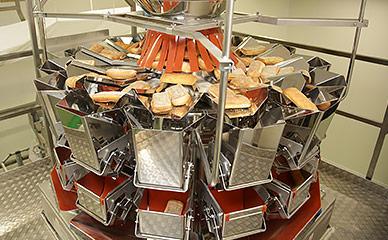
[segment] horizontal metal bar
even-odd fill
[[[0,62],[9,60],[22,58],[24,57],[28,57],[33,55],[32,50],[25,50],[27,51],[22,51],[10,53],[5,54],[1,55],[0,56]],[[39,52],[41,53],[42,51],[40,48]]]
[[[266,16],[262,15],[258,15],[256,22],[275,25],[293,25],[312,26],[316,26],[339,27],[367,27],[369,22],[365,19],[362,23],[357,19],[353,19],[331,18],[296,18],[278,17]]]
[[[106,14],[88,13],[60,13],[46,12],[42,12],[36,11],[35,10],[34,15],[42,15],[47,18],[61,18],[80,19],[84,19],[99,20],[103,20],[105,19],[107,15]]]
[[[362,117],[346,112],[345,111],[337,110],[336,113],[342,116],[358,121],[369,125],[374,126],[378,128],[382,128],[383,126],[383,124],[376,121],[372,120]]]
[[[262,36],[253,35],[240,32],[234,32],[235,35],[243,36],[244,37],[249,36],[255,39],[262,41],[267,41],[269,42],[282,44],[298,48],[327,54],[335,56],[350,58],[351,57],[351,53],[332,49],[315,46],[298,43],[292,42],[287,41],[279,39],[266,37]],[[357,54],[356,58],[357,60],[380,65],[388,66],[388,59],[385,59],[381,58],[362,55]]]
[[[35,102],[31,102],[29,103],[24,104],[9,108],[8,109],[0,110],[0,121],[1,121],[16,117],[35,111],[40,109],[42,107]]]
[[[0,7],[0,12],[5,11],[12,11],[17,9],[16,6],[8,6],[6,7]]]

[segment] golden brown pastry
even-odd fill
[[[88,49],[96,53],[100,53],[104,48],[103,46],[97,43],[94,44]]]
[[[240,49],[241,53],[247,56],[256,56],[266,51],[266,46],[261,45],[257,45],[257,46],[248,47],[244,47]]]
[[[274,65],[283,61],[284,61],[284,58],[280,57],[276,57],[272,56],[273,57],[259,57],[258,59],[264,63],[266,65]]]
[[[66,79],[65,84],[67,87],[72,89],[76,88],[76,86],[77,82],[85,76],[86,75],[80,75],[78,76],[73,76]]]
[[[318,110],[317,106],[301,92],[297,89],[292,87],[293,88],[288,88],[283,90],[283,94],[292,102],[298,107],[302,109],[314,111],[316,111]]]

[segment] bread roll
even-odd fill
[[[241,78],[236,78],[230,81],[230,87],[233,89],[250,89],[258,87],[260,84],[249,77],[239,77]]]
[[[197,81],[197,77],[192,74],[180,73],[164,73],[161,77],[160,82],[173,84],[177,84],[188,85],[193,86]]]
[[[120,98],[126,94],[125,92],[109,91],[111,92],[101,92],[91,95],[91,99],[92,98],[94,102],[99,103],[114,103],[118,102]]]
[[[66,79],[65,84],[67,87],[72,89],[76,88],[76,83],[86,75],[80,75],[78,76],[73,76]]]
[[[135,77],[136,77],[137,72],[135,70],[129,69],[123,69],[111,68],[106,71],[106,75],[112,78],[113,79],[120,80],[131,79]]]
[[[329,107],[330,109],[331,103],[330,101],[326,102],[325,102],[318,105],[317,106],[319,110],[324,111],[328,109]]]
[[[225,109],[231,109],[248,108],[252,105],[249,99],[246,97],[242,95],[238,95],[228,88],[227,87],[226,100]],[[218,102],[219,96],[219,84],[214,84],[209,87],[209,94],[210,94],[215,98],[214,100]]]
[[[265,67],[265,64],[262,62],[258,60],[254,61],[250,64],[248,69],[247,71],[247,75],[253,78],[258,78],[260,77],[262,72]]]
[[[283,61],[284,61],[284,58],[280,57],[276,57],[272,56],[270,57],[263,57],[257,58],[261,61],[266,65],[274,65]]]
[[[242,69],[238,68],[236,69],[234,69],[230,74],[229,72],[228,79],[228,80],[232,80],[237,78],[246,77],[246,75],[244,71]]]
[[[276,76],[277,75],[279,71],[279,67],[277,66],[271,65],[269,66],[265,66],[262,71],[261,73],[261,77],[265,83],[266,81],[267,83],[267,79],[270,77]]]
[[[181,69],[183,73],[192,73],[190,64],[189,63],[189,62],[184,61],[182,64],[182,69]]]
[[[283,90],[283,94],[298,107],[302,109],[314,111],[318,111],[318,110],[317,106],[301,92],[297,89],[292,87],[293,88],[288,88]]]
[[[289,74],[294,72],[294,67],[290,66],[288,67],[284,67],[279,69],[279,71],[277,75],[284,75]]]
[[[164,211],[165,213],[169,213],[179,215],[181,215],[183,210],[184,205],[181,201],[175,200],[169,200],[166,206]]]
[[[245,63],[243,64],[247,67],[249,67],[251,63],[255,61],[253,58],[247,57],[241,57],[238,59],[240,59],[242,63]]]
[[[94,44],[88,49],[96,53],[100,53],[104,48],[103,46],[97,43]]]
[[[170,98],[173,105],[174,106],[181,106],[185,105],[191,101],[191,97],[187,89],[182,86],[183,85],[178,84],[167,88],[166,91]]]
[[[258,46],[245,47],[241,48],[240,51],[243,54],[247,56],[256,56],[266,51],[266,46],[260,45],[256,45]]]
[[[133,89],[138,90],[147,90],[151,88],[150,84],[144,81],[136,81],[132,83],[121,91],[124,92],[128,92]]]
[[[163,93],[154,93],[152,97],[151,106],[153,112],[157,114],[165,114],[169,113],[172,109],[173,108],[169,95],[165,92],[161,92]]]

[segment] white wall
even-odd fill
[[[365,177],[373,151],[379,129],[341,116],[336,116],[327,134],[327,138],[322,145],[322,155],[327,161]],[[348,96],[340,106],[341,110],[376,121],[381,122],[383,118],[388,101],[388,68],[373,64],[357,61],[355,66],[354,75]],[[358,54],[388,58],[388,47],[386,40],[388,36],[386,24],[388,20],[388,0],[369,0],[365,14],[370,23],[368,28],[363,29]],[[350,52],[354,35],[354,29],[348,28],[333,28],[301,27],[292,26],[288,30],[288,40],[308,44],[336,49]],[[321,1],[315,0],[291,0],[289,14],[293,17],[344,17],[357,18],[361,0],[344,0],[340,1],[332,0]],[[388,185],[388,150],[386,142],[381,155],[374,180]],[[320,55],[324,58],[329,60],[333,65],[332,71],[346,74],[348,63],[348,59]]]

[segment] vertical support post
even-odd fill
[[[38,79],[41,75],[39,71],[39,68],[41,64],[41,61],[39,51],[39,47],[37,38],[35,22],[33,14],[33,0],[28,0],[26,1],[27,11],[27,17],[30,34],[32,47],[33,57],[35,68],[35,74]]]
[[[126,0],[126,1],[130,6],[130,10],[133,11],[131,12],[136,11],[136,3],[132,0]],[[131,26],[131,35],[133,36],[137,34],[137,27],[135,26]]]
[[[346,82],[347,80],[347,87],[343,96],[344,99],[348,94],[350,88],[350,84],[353,76],[355,62],[358,48],[361,34],[362,26],[358,25],[356,29],[354,39],[352,52],[348,69]],[[361,0],[361,4],[358,18],[359,22],[365,21],[364,20],[364,18],[367,0]]]
[[[42,58],[43,62],[47,61],[48,58],[46,41],[45,28],[44,16],[41,14],[39,14],[37,18],[37,22],[38,26],[39,34],[40,45],[42,49]],[[40,13],[44,12],[43,11],[43,6],[40,0],[35,0],[36,8],[36,10]]]
[[[222,135],[223,131],[224,117],[225,111],[226,95],[228,79],[228,75],[231,70],[232,63],[230,60],[231,38],[232,34],[233,19],[234,7],[234,0],[227,0],[225,20],[224,35],[222,56],[223,60],[220,64],[221,76],[219,92],[218,113],[216,126],[216,130],[214,155],[212,165],[212,180],[210,184],[211,186],[215,186],[218,182],[219,172],[219,167],[221,155]]]
[[[376,142],[371,161],[370,162],[366,177],[369,181],[370,180],[372,179],[379,159],[386,135],[388,134],[388,104],[387,106],[381,128]]]

